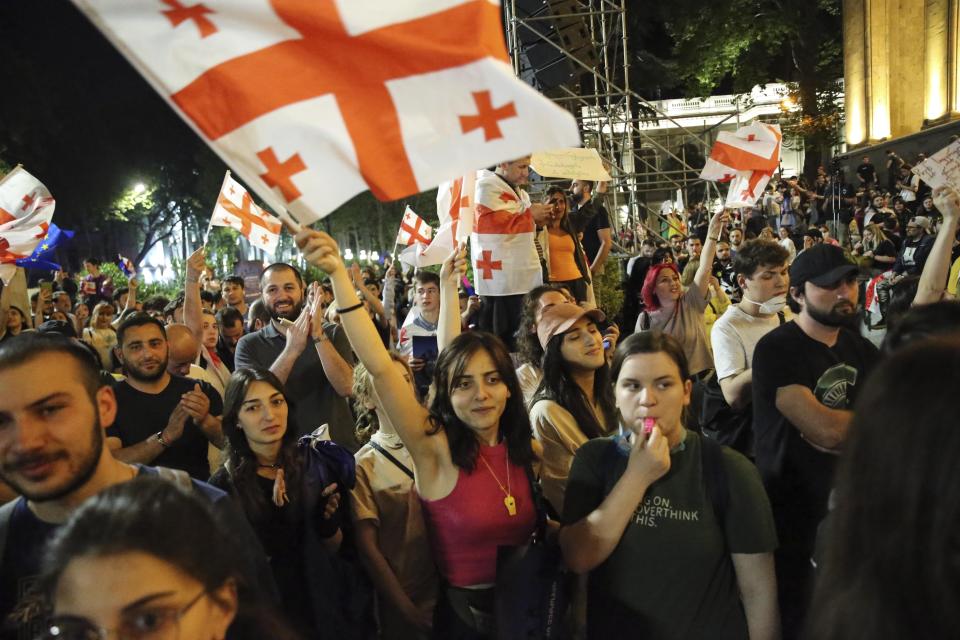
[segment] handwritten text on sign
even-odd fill
[[[949,186],[960,191],[960,139],[937,152],[914,167],[912,171],[933,189],[943,186]]]

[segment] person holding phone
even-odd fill
[[[566,489],[560,543],[566,563],[576,573],[588,573],[587,628],[589,638],[640,637],[651,639],[729,639],[772,640],[780,637],[773,554],[777,541],[771,509],[757,470],[740,454],[685,429],[684,412],[690,403],[692,386],[686,356],[680,343],[669,334],[653,331],[631,335],[618,347],[611,370],[621,427],[619,435],[591,440],[581,446],[574,457]]]

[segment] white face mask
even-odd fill
[[[762,315],[771,315],[779,313],[783,309],[786,304],[786,294],[781,294],[783,295],[776,296],[762,303],[756,302],[743,296],[743,300],[759,307],[758,312]]]

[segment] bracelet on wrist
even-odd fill
[[[170,444],[164,439],[162,431],[158,431],[154,437],[157,442],[165,449],[170,449]]]
[[[341,315],[352,312],[363,307],[363,302],[359,302],[354,305],[344,309],[338,307],[335,312]]]
[[[715,242],[719,242],[720,240],[720,238],[718,237],[708,237],[709,240],[713,240]]]

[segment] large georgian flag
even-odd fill
[[[47,188],[38,180],[18,165],[0,181],[0,278],[5,284],[9,283],[17,269],[16,262],[30,257],[41,241],[47,235],[55,208],[55,201]]]
[[[471,239],[471,256],[477,293],[481,295],[498,296],[524,294],[542,283],[542,271],[534,240],[536,228],[530,208],[530,199],[525,191],[513,188],[498,175],[484,169],[478,175],[476,186],[476,223]]]
[[[221,226],[236,229],[254,246],[263,250],[267,253],[273,255],[278,244],[282,221],[254,204],[250,195],[242,186],[231,177],[228,170],[210,220],[210,226]]]
[[[700,177],[702,179],[722,182],[731,181],[725,206],[730,208],[752,206],[760,198],[767,184],[780,163],[782,134],[779,125],[755,122],[732,132],[720,132]]]
[[[514,76],[503,40],[499,2],[484,0],[73,0],[220,156],[277,213],[286,209],[303,222],[314,222],[368,187],[381,200],[395,199],[419,193],[465,171],[525,155],[540,149],[580,145],[575,118]]]

